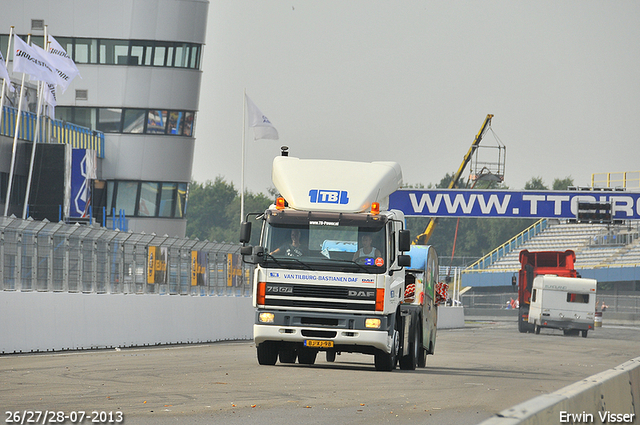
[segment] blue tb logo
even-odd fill
[[[349,200],[347,191],[327,190],[319,190],[313,189],[309,191],[310,203],[323,203],[344,204],[348,204]]]

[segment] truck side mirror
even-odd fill
[[[243,222],[241,223],[240,236],[240,242],[244,244],[249,242],[251,237],[251,223],[249,222]]]
[[[410,267],[411,265],[411,257],[408,255],[400,254],[402,255],[398,255],[398,266],[403,267]]]
[[[240,248],[240,254],[242,255],[242,259],[245,263],[252,264],[256,264],[263,261],[264,253],[264,247],[247,245]]]
[[[411,242],[410,235],[410,231],[408,230],[400,230],[398,234],[398,239],[399,251],[405,252],[406,251],[410,251]]]
[[[516,286],[517,282],[517,279],[515,275],[513,275],[511,279],[511,282],[512,286]]]

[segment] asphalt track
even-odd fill
[[[83,423],[107,423],[118,418],[108,412],[122,412],[125,424],[294,424],[476,424],[497,412],[544,393],[550,392],[640,356],[640,327],[605,326],[589,333],[588,338],[563,336],[560,331],[545,330],[539,335],[517,333],[515,322],[487,322],[467,322],[465,329],[439,330],[435,355],[428,357],[427,368],[411,371],[375,372],[372,356],[349,354],[339,355],[334,363],[327,363],[321,354],[314,366],[293,365],[259,366],[256,361],[254,344],[247,341],[178,346],[0,356],[0,403],[5,424],[30,411],[43,412],[87,412]],[[94,412],[105,412],[102,422]],[[22,412],[17,417],[5,412]]]

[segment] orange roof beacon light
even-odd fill
[[[380,210],[380,206],[379,202],[372,202],[371,207],[371,211],[370,211],[372,215],[376,215],[379,214]]]
[[[284,210],[285,208],[285,199],[282,197],[278,197],[276,200],[276,209],[280,210]]]

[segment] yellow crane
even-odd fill
[[[493,114],[488,114],[480,130],[476,136],[468,151],[454,176],[452,178],[447,189],[452,189],[457,187],[458,181],[479,145],[487,129],[489,128]],[[425,231],[416,237],[413,243],[415,245],[426,245],[431,237],[437,221],[437,217],[432,217]]]

